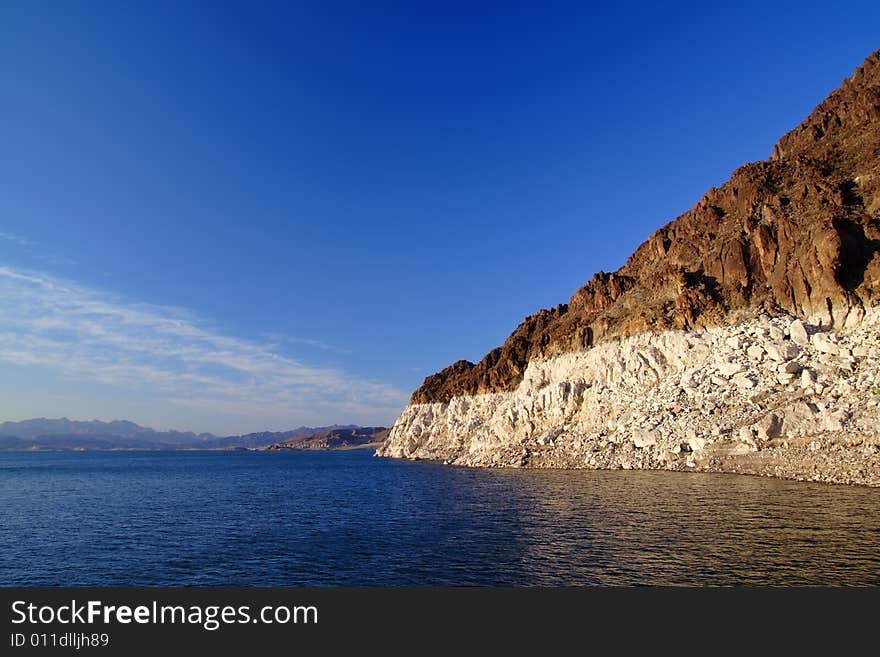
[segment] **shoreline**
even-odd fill
[[[448,467],[478,470],[529,471],[598,472],[643,472],[683,474],[724,475],[739,477],[751,477],[801,483],[841,486],[849,487],[854,486],[871,490],[880,488],[880,484],[861,481],[850,481],[840,480],[821,474],[811,477],[765,471],[729,468],[721,466],[713,466],[678,469],[658,467],[640,467],[634,468],[612,467],[586,467],[582,465],[553,465],[531,464],[522,465],[510,464],[473,464],[453,462],[434,458],[418,457],[408,457],[402,458],[373,454],[376,459],[394,459],[412,462],[423,462]]]
[[[202,452],[219,453],[242,452],[327,452],[346,451],[364,449],[377,449],[384,443],[380,442],[374,442],[361,445],[351,445],[339,447],[322,448],[284,449],[268,449],[264,447],[251,448],[247,447],[215,448],[188,448],[182,449],[160,448],[128,448],[90,449],[54,449],[50,448],[32,449],[10,449],[0,450],[0,454],[41,453],[103,453],[126,452],[157,453],[183,453]]]

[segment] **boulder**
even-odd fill
[[[782,422],[779,416],[775,413],[771,412],[762,417],[754,426],[758,439],[765,441],[780,437],[782,426]]]
[[[815,405],[802,400],[800,400],[788,406],[783,411],[782,416],[783,420],[782,433],[787,436],[794,436],[805,435],[816,432],[819,427],[815,417],[818,411]]]
[[[788,361],[797,357],[800,352],[800,348],[796,345],[789,342],[783,342],[781,343],[769,344],[765,346],[765,350],[769,358],[775,361],[780,362]]]
[[[795,361],[788,361],[778,366],[778,371],[782,373],[790,374],[794,375],[800,373],[802,368],[800,364]]]
[[[746,352],[749,359],[754,361],[759,362],[763,359],[765,352],[764,348],[758,345],[753,345],[747,348]]]
[[[699,437],[696,437],[687,439],[687,444],[691,451],[694,452],[704,449],[707,443],[706,439]]]
[[[809,335],[803,322],[799,319],[794,319],[789,326],[789,335],[792,342],[800,346],[805,347],[810,344]]]
[[[844,430],[844,423],[847,418],[847,414],[841,410],[830,412],[827,410],[821,414],[821,419],[822,427],[827,431],[838,432]]]
[[[633,432],[632,440],[633,446],[640,449],[656,445],[658,443],[655,435],[649,432],[637,430]]]
[[[737,336],[732,336],[726,339],[725,342],[731,349],[738,350],[742,348],[743,344],[743,340],[741,336],[735,335]]]
[[[839,347],[831,341],[827,334],[823,333],[816,333],[811,338],[811,344],[820,353],[831,355],[838,355],[840,352]]]
[[[734,362],[726,362],[718,364],[718,372],[725,376],[729,377],[744,371],[745,368],[742,364]]]
[[[817,378],[816,373],[808,368],[804,368],[801,372],[801,386],[805,388],[809,387],[816,383]]]

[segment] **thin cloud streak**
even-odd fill
[[[7,241],[12,242],[21,246],[33,246],[34,242],[24,237],[17,234],[1,231],[0,232],[0,239]]]
[[[78,265],[78,261],[68,256],[49,252],[36,242],[29,238],[16,233],[4,231],[0,231],[0,241],[8,242],[14,245],[15,250],[27,255],[29,258],[43,262],[51,266],[62,267],[70,267]]]
[[[266,339],[271,341],[275,345],[283,343],[300,344],[340,354],[348,354],[352,353],[350,350],[315,339],[285,335],[272,332],[268,332],[263,334]]]
[[[258,426],[261,413],[287,414],[295,425],[298,414],[309,415],[319,408],[329,421],[355,421],[359,415],[392,419],[406,403],[406,393],[388,384],[351,375],[341,370],[310,365],[278,352],[278,346],[224,335],[184,309],[130,302],[105,292],[60,279],[44,273],[0,266],[0,361],[18,365],[54,368],[70,379],[100,382],[185,406],[253,416]]]

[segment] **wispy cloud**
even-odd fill
[[[14,245],[15,249],[28,255],[29,257],[52,266],[70,267],[78,264],[78,261],[67,255],[61,255],[47,250],[33,240],[20,234],[6,231],[0,231],[0,241],[4,241]]]
[[[274,332],[263,333],[263,337],[276,346],[284,343],[304,345],[322,350],[343,354],[348,354],[353,353],[349,350],[317,339],[286,335]]]
[[[283,354],[276,345],[229,336],[183,309],[132,302],[111,294],[42,273],[0,266],[0,361],[21,365],[52,368],[71,378],[100,382],[196,409],[211,410],[238,415],[288,417],[295,424],[300,416],[315,417],[317,411],[329,421],[374,421],[378,418],[392,418],[406,402],[406,392],[379,381],[354,376],[340,370],[313,366]],[[293,338],[321,347],[322,342]]]
[[[27,238],[17,234],[6,232],[0,231],[0,240],[9,241],[21,246],[31,246],[35,244]]]

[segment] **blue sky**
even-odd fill
[[[128,418],[148,425],[229,433],[327,423],[390,423],[425,376],[459,358],[480,359],[528,314],[563,301],[597,269],[614,270],[651,231],[684,211],[740,164],[767,157],[775,140],[798,122],[880,44],[878,3],[851,2],[844,9],[801,3],[741,3],[718,9],[703,3],[311,3],[7,2],[0,3],[0,420],[45,416]]]

